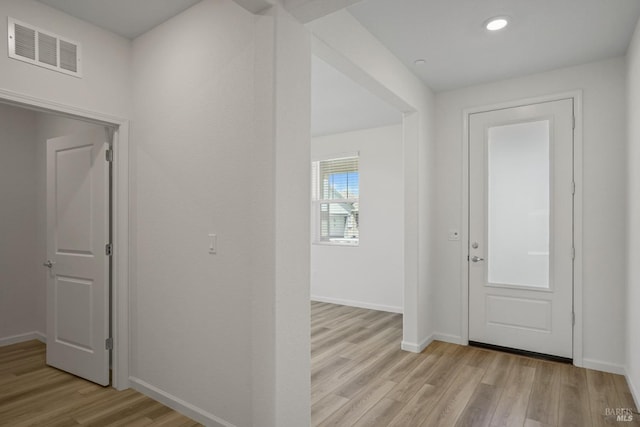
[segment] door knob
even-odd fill
[[[484,258],[479,257],[477,256],[473,256],[472,258],[471,256],[471,261],[475,263],[479,262],[480,261],[484,261]]]
[[[43,267],[44,266],[51,269],[55,263],[50,260],[47,260],[47,261],[43,263]]]

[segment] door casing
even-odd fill
[[[469,264],[467,260],[469,243],[469,144],[470,140],[469,127],[469,118],[470,114],[490,111],[564,99],[573,99],[575,120],[574,141],[574,179],[576,186],[576,192],[574,198],[574,210],[573,214],[575,255],[573,277],[573,310],[575,314],[575,321],[573,337],[573,365],[583,367],[583,285],[582,268],[583,246],[582,232],[583,226],[583,136],[582,123],[583,117],[582,90],[573,91],[532,98],[529,98],[465,109],[463,111],[462,172],[461,248],[460,253],[461,275],[462,279],[461,284],[461,344],[468,345],[469,341]]]
[[[0,103],[93,123],[114,129],[113,142],[114,156],[112,178],[112,205],[110,214],[112,219],[112,239],[114,255],[111,260],[112,306],[111,312],[113,345],[112,360],[112,387],[118,390],[129,389],[129,318],[130,255],[129,238],[130,228],[129,177],[130,173],[129,144],[129,120],[124,118],[104,114],[73,106],[65,105],[19,93],[0,89]]]

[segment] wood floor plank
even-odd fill
[[[388,352],[385,356],[380,358],[373,363],[338,389],[337,389],[335,393],[347,398],[351,398],[362,390],[367,388],[372,383],[381,377],[380,373],[390,368],[397,360],[401,352],[400,348],[393,351]],[[395,386],[396,382],[389,381]]]
[[[429,354],[424,357],[421,363],[408,374],[401,382],[396,385],[389,395],[389,397],[398,401],[407,402],[411,401],[414,396],[425,384],[425,377],[436,367],[438,362],[442,356],[434,354]]]
[[[333,394],[328,394],[315,405],[312,406],[311,415],[311,419],[312,425],[317,425],[326,419],[335,412],[341,407],[349,401],[347,398]]]
[[[573,366],[564,365],[559,368],[561,380],[558,425],[564,427],[590,427],[592,424],[587,382],[585,369],[572,367]]]
[[[490,423],[502,392],[502,387],[481,382],[476,388],[465,409],[459,418],[456,423],[456,427],[487,427]]]
[[[493,360],[489,365],[482,380],[482,383],[491,385],[502,386],[506,384],[507,378],[513,364],[516,363],[516,359],[511,355],[504,353],[497,353]]]
[[[323,422],[318,425],[323,427],[336,427],[353,426],[358,420],[361,417],[387,394],[396,384],[386,380],[384,381],[374,381],[371,387],[366,388],[350,398],[348,402],[335,412]]]
[[[461,367],[452,382],[446,389],[439,399],[431,412],[430,416],[421,425],[422,427],[439,426],[455,426],[459,418],[464,411],[466,406],[483,376],[484,372],[481,368],[466,365]]]
[[[439,397],[438,389],[434,386],[429,384],[424,384],[406,404],[398,414],[393,418],[389,424],[390,427],[397,427],[418,426],[429,416],[432,407]]]
[[[391,420],[401,411],[405,404],[388,398],[383,398],[364,414],[354,425],[354,427],[377,426],[388,426]]]
[[[534,382],[530,398],[526,417],[532,421],[536,421],[544,425],[558,425],[558,420],[559,408],[561,385],[559,364],[551,362],[539,361],[536,367]]]
[[[506,427],[519,426],[523,425],[526,418],[528,403],[534,380],[536,369],[533,367],[526,366],[516,363],[511,367],[511,371],[507,379],[507,383],[503,391],[491,421],[490,426],[495,427]]]
[[[553,427],[556,425],[545,424],[535,420],[530,419],[526,419],[524,425],[524,427]]]

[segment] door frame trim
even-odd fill
[[[560,93],[468,108],[463,109],[462,176],[461,248],[460,252],[461,268],[461,340],[464,345],[469,345],[469,263],[467,259],[469,243],[469,145],[470,142],[469,121],[471,114],[524,106],[532,104],[556,101],[564,99],[573,99],[575,121],[573,154],[575,190],[573,220],[575,255],[573,267],[573,310],[575,314],[575,323],[573,327],[573,365],[583,367],[583,214],[583,94],[582,89]]]
[[[110,127],[114,129],[113,143],[114,151],[112,184],[113,203],[111,212],[114,253],[112,261],[112,337],[114,341],[112,357],[112,387],[118,390],[129,389],[129,302],[130,260],[129,236],[130,230],[130,179],[130,169],[129,120],[127,119],[34,97],[0,88],[0,103],[42,112]]]

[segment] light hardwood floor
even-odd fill
[[[551,362],[471,347],[462,346],[435,341],[419,355],[401,351],[402,315],[314,302],[311,306],[312,406],[312,426],[397,426],[401,427],[436,426],[501,426],[510,427],[559,426],[594,427],[606,425],[627,426],[640,426],[639,417],[624,377],[555,362]],[[607,410],[632,408],[632,422],[617,421],[615,416],[607,416]]]
[[[470,347],[434,342],[421,355],[400,351],[402,319],[400,315],[314,302],[312,306],[311,333],[312,370],[311,374],[312,426],[356,426],[499,426],[512,427],[559,426],[594,427],[606,425],[640,426],[639,418],[624,377],[566,365]],[[120,392],[98,386],[44,365],[44,344],[33,341],[0,348],[0,426],[39,426],[56,427],[86,425],[97,426],[195,426],[199,424],[132,390]],[[606,410],[633,408],[633,422],[616,421],[615,416],[607,416]]]
[[[200,426],[196,422],[131,389],[119,392],[109,387],[104,388],[74,376],[45,365],[45,346],[36,340],[0,348],[0,425],[13,427],[28,426],[64,427],[69,426],[120,426],[135,427],[148,425],[169,427],[178,426]]]

